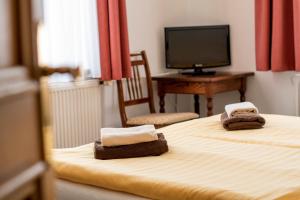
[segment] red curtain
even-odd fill
[[[131,75],[130,55],[129,50],[128,32],[127,21],[126,4],[126,0],[97,0],[98,19],[99,31],[100,43],[101,77],[102,80],[118,80],[124,77],[130,77]]]
[[[300,0],[256,0],[255,3],[256,41],[256,64],[257,70],[262,71],[271,70],[275,72],[293,70],[300,71]]]

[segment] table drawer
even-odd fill
[[[242,84],[242,79],[231,79],[233,80],[228,80],[224,81],[216,82],[210,85],[210,90],[212,93],[213,94],[225,92],[231,91],[238,90],[241,88]]]
[[[159,81],[158,84],[159,91],[166,93],[170,93],[187,94],[205,94],[206,83],[187,82],[169,81]]]

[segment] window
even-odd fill
[[[56,67],[61,66],[80,66],[82,74],[86,77],[94,77],[92,78],[100,77],[100,65],[99,42],[99,38],[97,16],[97,9],[96,0],[44,0],[44,19],[39,29],[39,61],[40,65],[44,65]]]

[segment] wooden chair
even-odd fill
[[[197,118],[200,116],[195,113],[191,113],[187,112],[183,113],[156,113],[154,105],[152,84],[151,75],[147,58],[145,51],[141,51],[140,53],[131,54],[131,62],[133,74],[132,78],[128,78],[121,80],[117,81],[118,92],[119,106],[121,119],[123,127],[127,127],[148,124],[153,124],[157,128],[172,124]],[[149,107],[150,113],[145,115],[129,118],[127,116],[126,111],[126,107],[141,104],[145,104],[143,103],[147,103]],[[141,75],[141,68],[143,68],[144,73],[146,81],[147,91],[144,91],[142,82],[143,78]],[[126,87],[127,91],[123,89]],[[127,96],[127,98],[124,97]]]

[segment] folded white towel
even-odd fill
[[[229,104],[225,106],[225,110],[229,118],[239,115],[244,114],[249,114],[254,113],[252,114],[257,114],[259,113],[258,110],[253,103],[249,102],[243,102],[239,103]]]
[[[155,127],[152,125],[144,125],[135,127],[127,128],[102,128],[101,131],[101,142],[102,146],[116,146],[134,144],[144,142],[148,142],[158,140],[158,137],[156,133]]]

